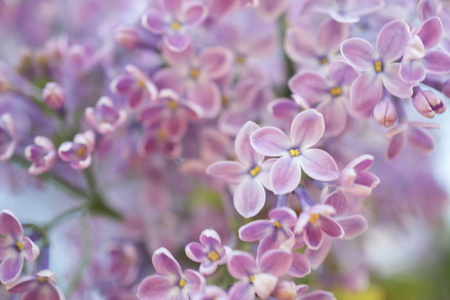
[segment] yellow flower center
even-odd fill
[[[377,73],[378,71],[378,73],[383,71],[383,63],[379,60],[375,62],[374,63],[374,68]]]
[[[254,281],[254,275],[251,275],[249,279],[250,283],[253,283]]]
[[[138,87],[140,88],[144,88],[145,86],[145,81],[142,79],[138,79],[137,82]]]
[[[220,259],[220,258],[219,254],[215,251],[214,250],[212,251],[208,254],[208,258],[213,262],[214,262]]]
[[[178,107],[178,103],[174,100],[169,100],[167,104],[167,107],[172,110],[174,110]]]
[[[194,79],[198,78],[199,74],[199,70],[197,68],[193,68],[190,72],[190,76],[193,80]]]
[[[222,96],[222,104],[226,106],[227,105],[231,102],[230,101],[229,97],[225,96]]]
[[[323,65],[328,64],[328,61],[327,57],[323,57],[321,58],[320,59],[320,64]]]
[[[312,223],[316,222],[314,221],[318,219],[319,219],[319,214],[311,214],[309,222]]]
[[[335,87],[331,89],[330,88],[330,93],[331,95],[336,97],[337,96],[341,95],[342,93],[342,91],[340,87],[337,86]]]
[[[159,129],[156,134],[158,140],[159,139],[160,141],[164,141],[166,139],[166,135],[163,129]]]
[[[184,279],[180,279],[179,284],[179,286],[183,288],[184,287],[186,283]]]
[[[252,169],[251,169],[249,173],[250,173],[250,175],[254,177],[260,173],[261,169],[259,166],[256,166]]]
[[[171,28],[174,30],[179,30],[181,26],[178,22],[174,22],[171,24]]]
[[[86,154],[87,150],[87,147],[85,145],[81,145],[75,152],[75,153],[78,157],[82,157]]]
[[[43,277],[39,277],[38,281],[42,284],[42,283],[46,283],[47,282],[47,278]]]
[[[292,149],[288,151],[290,152],[288,153],[292,156],[291,157],[299,156],[300,155],[300,151],[297,149]]]
[[[246,58],[241,55],[239,55],[236,57],[236,61],[238,65],[244,65],[246,60],[244,59]]]
[[[18,241],[16,244],[16,247],[20,250],[18,251],[22,251],[24,248],[24,246],[22,242]]]
[[[276,221],[274,223],[273,221],[273,226],[278,228],[278,229],[282,227],[283,226],[279,223],[281,222]]]

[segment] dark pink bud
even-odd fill
[[[446,105],[437,94],[432,91],[420,91],[414,96],[413,100],[413,104],[417,111],[424,116],[428,118],[433,118],[437,112],[437,114],[443,113],[446,109]]]
[[[57,109],[61,108],[64,104],[65,100],[65,94],[63,89],[58,83],[52,82],[48,82],[50,83],[47,83],[43,91],[43,97],[44,101],[49,107],[53,109]]]
[[[131,50],[135,48],[139,45],[140,41],[139,36],[137,32],[134,28],[126,27],[119,27],[116,31],[116,40],[120,45],[129,50]]]
[[[373,114],[375,119],[379,124],[384,126],[388,128],[394,125],[397,119],[397,113],[395,107],[393,103],[389,101],[383,100],[374,107]]]

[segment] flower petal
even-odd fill
[[[226,75],[231,69],[234,61],[232,52],[226,48],[217,46],[218,47],[211,47],[206,49],[201,53],[199,58],[202,71],[203,71],[212,79],[217,79]]]
[[[205,5],[194,3],[190,3],[185,6],[184,11],[184,23],[190,26],[197,26],[201,24],[204,20],[206,18],[208,11]]]
[[[255,292],[261,299],[265,299],[269,297],[270,295],[274,290],[278,281],[277,277],[273,275],[265,273],[254,274],[254,280],[253,284]],[[243,299],[245,298],[241,298],[239,299]]]
[[[307,258],[302,254],[297,252],[293,252],[292,255],[293,257],[293,261],[291,266],[288,272],[288,275],[299,278],[301,278],[307,275],[311,272],[311,267],[309,262]]]
[[[241,183],[244,179],[248,168],[241,163],[232,161],[223,161],[221,162],[217,162],[211,165],[206,169],[206,173],[212,176],[233,184],[237,184]]]
[[[269,234],[273,230],[273,226],[272,221],[268,220],[258,220],[249,223],[243,226],[239,229],[239,238],[243,241],[256,241],[263,238],[265,236]]]
[[[345,235],[341,238],[347,240],[353,239],[360,235],[368,229],[368,223],[366,219],[361,215],[354,215],[343,219],[340,219],[338,222],[341,226],[343,228]]]
[[[201,109],[201,113],[204,118],[212,118],[216,117],[220,110],[221,106],[221,98],[219,89],[215,83],[211,81],[204,81],[202,82],[197,82],[195,85],[188,89],[188,99],[199,106]]]
[[[325,130],[325,125],[323,115],[314,109],[309,109],[300,113],[296,116],[292,122],[290,130],[290,139],[292,144],[299,147],[301,153],[304,149],[308,149],[317,143],[323,135]]]
[[[411,61],[405,60],[401,63],[400,71],[400,75],[402,79],[403,80],[407,83],[412,84],[423,81],[425,79],[426,75],[426,74],[425,70],[420,62],[421,61],[413,60]]]
[[[199,273],[195,271],[189,269],[184,271],[184,275],[186,279],[186,285],[185,287],[188,292],[188,294],[192,296],[194,294],[201,292],[204,288],[206,284],[206,281],[204,277]]]
[[[441,74],[450,72],[450,55],[444,52],[440,51],[429,51],[423,59],[423,65],[425,69],[432,73],[434,73]]]
[[[409,27],[406,22],[402,21],[392,21],[384,26],[380,31],[377,38],[376,45],[376,49],[383,59],[383,61],[388,62],[394,61],[401,57],[410,37],[410,32]]]
[[[266,156],[281,156],[285,154],[291,148],[291,144],[288,138],[284,132],[279,129],[275,127],[265,127],[260,129],[253,133],[250,137],[251,144],[256,151]]]
[[[319,226],[322,231],[329,236],[335,238],[339,238],[343,236],[344,232],[341,226],[337,222],[332,219],[328,217],[323,216],[319,216]]]
[[[255,216],[264,206],[266,198],[265,189],[260,181],[252,178],[249,178],[237,186],[236,190],[235,190],[233,199],[234,205],[238,213],[244,217],[249,218]]]
[[[338,216],[343,214],[347,212],[349,205],[349,201],[346,195],[340,190],[337,190],[327,196],[323,202],[324,204],[332,206],[336,211],[336,216]]]
[[[307,224],[304,231],[304,235],[305,241],[308,247],[314,250],[317,250],[321,245],[323,241],[323,236],[322,231],[319,227],[319,226],[314,224],[308,223],[310,224]]]
[[[315,269],[319,268],[322,263],[324,262],[327,257],[329,252],[330,252],[332,244],[332,239],[326,236],[325,236],[322,244],[319,248],[315,250],[308,248],[305,250],[305,254],[307,257],[310,263],[312,268]]]
[[[7,210],[2,210],[0,214],[0,233],[3,237],[7,237],[12,236],[15,240],[19,240],[22,239],[23,235],[23,229],[18,219],[17,218],[11,211]]]
[[[434,17],[425,21],[421,26],[417,33],[426,49],[432,48],[438,44],[441,40],[443,35],[444,29],[442,23],[438,17]]]
[[[300,163],[301,167],[307,175],[314,179],[321,181],[331,181],[339,178],[339,173],[338,168],[335,161],[331,155],[321,149],[314,149],[309,149],[303,150],[300,156]]]
[[[2,260],[0,264],[0,281],[4,284],[5,284],[9,283],[18,278],[22,269],[24,262],[24,260],[21,254],[17,252],[16,251],[15,255],[11,255]]]
[[[167,249],[162,247],[162,248],[157,249],[154,253],[152,257],[152,263],[157,272],[162,275],[168,276],[179,275],[183,273],[180,266],[176,259],[173,256]]]
[[[164,18],[163,14],[159,11],[155,9],[150,9],[146,14],[142,16],[141,23],[142,26],[147,29],[153,33],[158,34],[163,34],[165,30],[165,26]]]
[[[371,111],[375,106],[375,105],[381,101],[383,90],[383,82],[381,76],[377,76],[371,72],[367,72],[358,76],[353,83],[350,90],[350,102],[353,109],[358,113],[362,114]]]
[[[280,208],[273,209],[269,212],[269,216],[272,220],[276,220],[278,221],[284,226],[287,228],[290,228],[296,225],[297,221],[297,217],[295,211],[287,207],[282,207]]]
[[[146,278],[141,282],[138,288],[137,295],[138,298],[144,300],[168,299],[168,297],[174,287],[173,282],[167,277],[158,275],[154,275]]]
[[[405,147],[406,139],[406,135],[401,133],[392,137],[389,142],[387,149],[386,156],[388,160],[391,160],[398,156],[404,148]]]
[[[304,72],[296,75],[289,80],[288,84],[291,91],[297,95],[298,95],[307,101],[311,104],[317,103],[326,98],[330,98],[329,88],[327,83],[323,76],[317,73],[313,72]]]
[[[391,94],[400,98],[407,98],[411,97],[413,93],[412,86],[406,83],[401,79],[400,74],[400,63],[394,63],[392,64],[386,65],[383,78],[382,80],[385,87]]]
[[[253,148],[250,142],[250,138],[251,134],[258,130],[260,128],[255,122],[248,121],[244,125],[240,130],[237,135],[235,141],[235,150],[237,158],[246,165],[252,167],[256,166],[262,162],[264,158],[264,155],[257,153]]]
[[[239,280],[248,278],[257,268],[255,258],[248,253],[239,250],[233,252],[230,257],[227,265],[230,275]]]
[[[350,65],[359,71],[364,71],[372,67],[375,55],[375,50],[371,44],[364,40],[359,38],[352,38],[345,41],[341,43],[341,52],[344,57]]]
[[[300,182],[301,178],[301,169],[298,158],[293,158],[288,155],[285,155],[277,159],[272,168],[270,175],[271,186],[273,191],[275,195],[286,194],[296,189]]]
[[[238,300],[247,299],[251,300],[255,299],[255,295],[254,286],[251,284],[247,282],[240,281],[236,283],[230,288],[229,296],[229,300]]]
[[[281,277],[283,275],[288,271],[291,266],[292,262],[292,256],[290,252],[283,250],[274,249],[266,252],[262,255],[259,264],[260,267],[263,272],[271,274],[277,277]]]
[[[410,128],[410,129],[407,136],[408,140],[408,141],[415,149],[424,154],[430,154],[436,147],[436,143],[434,137],[429,133],[424,130],[417,128]]]

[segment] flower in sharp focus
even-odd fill
[[[279,157],[273,165],[270,174],[270,180],[271,186],[275,194],[285,194],[293,191],[300,184],[302,168],[308,176],[314,179],[322,181],[329,181],[337,179],[339,176],[337,165],[333,158],[325,151],[315,148],[310,148],[320,140],[324,133],[325,127],[323,116],[314,109],[309,109],[298,114],[292,122],[290,129],[290,138],[278,128],[272,127],[265,127],[258,130],[252,134],[250,138],[252,146],[257,152],[267,156]]]
[[[179,300],[183,299],[187,300],[195,294],[201,292],[204,288],[206,283],[204,277],[197,272],[189,269],[183,272],[179,264],[169,251],[165,248],[160,248],[155,251],[152,257],[152,263],[158,274],[150,276],[144,279],[139,286],[137,294],[138,298],[144,300],[158,300],[162,299],[173,300]]]
[[[201,233],[200,238],[200,243],[192,242],[187,245],[185,249],[186,255],[193,261],[201,263],[200,268],[200,274],[207,276],[213,274],[216,270],[218,265],[222,265],[227,263],[228,257],[232,250],[230,247],[221,245],[221,240],[217,232],[211,229],[206,229]]]
[[[34,139],[34,145],[30,145],[26,147],[24,151],[26,159],[33,163],[29,168],[28,172],[33,175],[40,175],[48,170],[53,167],[57,160],[57,154],[52,141],[48,138],[44,136],[36,136]]]
[[[23,236],[23,227],[13,213],[7,210],[2,210],[0,214],[0,281],[5,284],[8,284],[17,279],[23,267],[24,261],[24,257],[29,263],[36,259],[40,252],[38,248],[30,238]]]
[[[95,130],[101,134],[109,134],[115,131],[119,127],[124,124],[127,118],[127,115],[125,111],[117,108],[109,97],[103,96],[98,101],[95,108],[90,107],[86,108],[85,112],[85,116],[86,120]]]
[[[10,114],[6,113],[0,116],[0,161],[5,161],[9,160],[14,153],[15,148],[17,143],[17,137],[15,128],[13,124],[13,121]]]
[[[82,133],[75,135],[73,142],[67,141],[61,144],[58,150],[59,157],[63,160],[70,163],[71,167],[77,170],[81,170],[87,168],[91,165],[92,159],[91,155],[95,145],[95,135],[93,131],[89,130]]]
[[[61,290],[57,286],[57,279],[55,274],[49,270],[42,270],[32,276],[25,276],[20,278],[15,282],[7,287],[9,292],[15,294],[24,294],[21,299],[24,300],[65,300],[65,297]]]

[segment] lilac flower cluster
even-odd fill
[[[438,129],[440,124],[427,121],[445,112],[450,91],[450,4],[437,0],[277,0],[112,0],[73,0],[63,5],[55,0],[0,1],[0,25],[14,24],[13,35],[0,29],[5,45],[0,46],[0,158],[2,179],[12,186],[40,187],[54,183],[66,193],[63,200],[75,206],[44,223],[21,223],[9,209],[0,211],[0,281],[8,294],[22,294],[21,299],[156,299],[228,299],[333,300],[336,285],[357,290],[367,286],[370,273],[359,251],[365,242],[362,236],[372,224],[398,224],[404,215],[434,220],[440,216],[446,197],[430,172],[427,157],[438,144],[429,129]],[[57,276],[68,281],[59,288],[49,260],[58,258],[51,246],[56,244],[52,232],[63,232],[78,261]],[[350,267],[341,261],[353,251],[358,252]],[[24,49],[21,55],[12,50],[19,45]],[[423,166],[411,166],[420,158]],[[420,153],[409,151],[406,142]]]

